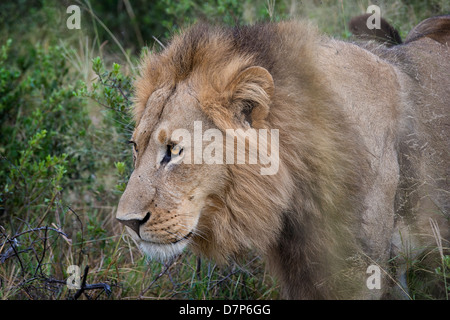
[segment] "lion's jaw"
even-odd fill
[[[158,243],[146,241],[140,238],[138,239],[134,238],[138,244],[141,251],[149,258],[156,261],[163,262],[168,261],[177,256],[181,254],[191,241],[191,237],[194,231],[190,231],[186,236],[172,243],[166,244],[162,243]]]
[[[182,253],[187,244],[188,239],[172,244],[160,244],[143,241],[139,241],[139,248],[146,256],[152,260],[155,260],[161,262],[167,261],[178,255]]]
[[[118,209],[117,216],[120,221],[124,223],[129,234],[133,239],[142,251],[148,258],[162,262],[166,261],[182,253],[185,248],[192,242],[194,235],[198,234],[197,230],[197,226],[201,213],[201,209],[194,204],[188,203],[192,201],[179,201],[178,205],[171,204],[165,204],[160,199],[158,208],[151,204],[140,210],[141,214],[125,214],[133,211],[127,205],[127,194],[124,193]],[[141,197],[137,194],[137,198]],[[151,193],[146,194],[151,196]]]

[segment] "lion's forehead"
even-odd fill
[[[201,121],[209,124],[207,117],[201,110],[199,101],[194,91],[188,84],[184,85],[177,85],[177,88],[168,95],[167,90],[163,93],[161,92],[151,95],[148,102],[140,122],[139,122],[134,131],[133,138],[143,140],[142,142],[148,143],[151,135],[153,135],[155,141],[163,144],[170,140],[170,135],[173,130],[180,129],[186,129],[192,132],[195,121]]]

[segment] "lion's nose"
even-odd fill
[[[119,222],[127,226],[133,230],[139,236],[140,236],[139,229],[140,231],[140,226],[144,224],[149,220],[151,214],[152,213],[148,212],[147,213],[143,219],[130,219],[116,218]]]

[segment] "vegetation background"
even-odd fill
[[[126,144],[133,127],[129,112],[133,93],[131,85],[141,53],[164,45],[180,27],[200,20],[231,25],[300,17],[315,21],[323,32],[337,38],[352,40],[347,25],[351,17],[364,13],[371,3],[381,7],[382,16],[394,25],[404,38],[412,27],[427,17],[450,12],[449,0],[324,1],[316,0],[171,0],[149,1],[113,0],[95,1],[17,0],[0,3],[0,299],[159,299],[163,298],[206,299],[275,299],[280,297],[276,281],[266,274],[262,260],[253,252],[227,266],[218,266],[214,262],[200,259],[188,251],[171,263],[166,265],[146,260],[120,225],[114,219],[117,203],[132,169],[130,147]],[[412,299],[448,299],[449,291],[450,257],[446,256],[435,270],[422,268],[422,259],[409,262],[408,281],[412,288],[409,294]],[[69,5],[78,5],[81,10],[81,29],[67,29],[66,22],[70,15],[66,10]],[[74,275],[68,267],[78,265],[82,284],[82,289],[68,289],[67,282]],[[429,281],[439,286],[434,291],[428,288]]]

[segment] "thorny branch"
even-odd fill
[[[48,293],[41,290],[45,290],[51,293],[59,292],[62,286],[67,286],[67,280],[56,279],[45,273],[43,266],[45,265],[44,260],[48,252],[48,232],[52,231],[66,239],[68,238],[67,234],[60,230],[46,226],[44,227],[32,228],[10,236],[6,233],[4,228],[0,225],[0,264],[4,263],[8,260],[15,257],[19,263],[22,280],[14,286],[23,292],[28,299],[42,298],[42,294],[47,295]],[[103,291],[109,296],[112,292],[111,288],[108,284],[104,283],[87,284],[87,276],[89,269],[87,265],[82,279],[82,284],[75,294],[71,298],[77,300],[83,293],[88,299],[92,299],[85,291],[99,289],[103,290],[97,295],[97,299]],[[38,239],[34,240],[23,249],[18,249],[27,242],[19,238],[29,233],[38,235]],[[31,251],[35,258],[31,260],[29,256],[22,257],[21,255]],[[44,283],[43,288],[36,284],[35,280],[39,283]],[[36,261],[34,267],[32,261]],[[0,284],[4,281],[0,278]],[[51,286],[57,284],[56,288]],[[68,209],[75,213],[71,208]],[[28,274],[31,277],[27,278]]]

